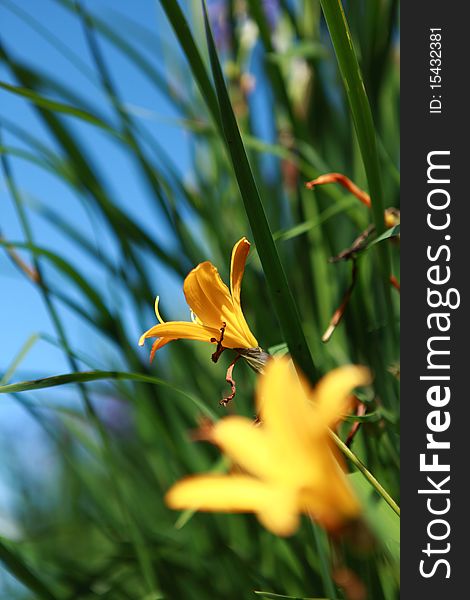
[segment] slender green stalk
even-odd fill
[[[93,370],[95,371],[81,371],[34,380],[18,382],[12,384],[0,385],[0,394],[21,392],[42,389],[76,383],[82,384],[88,382],[102,380],[126,380],[137,381],[165,387],[177,392],[195,404],[198,409],[207,417],[214,420],[218,419],[216,413],[192,395],[161,379],[154,376],[130,372]]]
[[[386,502],[399,517],[400,515],[400,509],[398,505],[379,482],[361,461],[339,437],[332,431],[330,431],[330,435],[339,448],[343,453],[355,466]]]
[[[39,340],[40,336],[37,334],[31,334],[23,345],[20,350],[14,358],[11,364],[3,375],[0,379],[0,384],[6,384],[11,378],[21,363],[37,341]]]

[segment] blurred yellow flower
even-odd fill
[[[152,347],[150,358],[153,359],[155,352],[169,342],[181,338],[203,341],[217,344],[218,348],[214,356],[225,348],[258,348],[258,343],[249,328],[242,311],[240,298],[241,286],[246,260],[250,247],[249,241],[244,236],[235,245],[232,251],[230,275],[230,290],[223,282],[216,267],[209,261],[201,263],[189,273],[184,282],[184,294],[192,314],[192,322],[179,321],[163,322],[158,310],[158,296],[155,303],[155,311],[159,323],[144,333],[139,340],[139,345],[143,345],[146,338],[157,338]]]
[[[337,529],[346,521],[359,515],[359,505],[349,485],[341,464],[341,458],[332,446],[329,430],[347,410],[350,393],[354,387],[369,383],[369,371],[363,367],[347,366],[334,370],[321,379],[313,390],[298,376],[287,359],[271,360],[266,366],[265,375],[260,378],[257,397],[257,406],[263,424],[256,426],[247,418],[232,416],[220,420],[210,429],[209,440],[214,443],[240,467],[241,471],[227,475],[204,475],[189,477],[175,484],[167,493],[166,502],[171,508],[229,512],[254,512],[265,527],[278,535],[290,535],[296,531],[301,513],[308,515],[327,529]]]

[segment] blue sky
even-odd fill
[[[106,110],[106,103],[97,85],[87,77],[86,67],[91,70],[91,61],[79,21],[53,0],[24,0],[20,3],[1,0],[0,5],[1,38],[3,45],[16,60],[22,61],[63,82],[93,106]],[[57,252],[79,267],[94,281],[99,281],[102,276],[99,266],[89,260],[63,235],[40,216],[34,207],[45,204],[70,221],[90,232],[94,227],[96,242],[112,254],[111,242],[99,220],[90,221],[90,216],[69,189],[54,176],[23,160],[14,157],[10,162],[23,198],[31,205],[30,216],[36,244]],[[0,374],[4,373],[31,335],[42,332],[53,335],[53,329],[39,293],[11,263],[4,252],[0,250],[0,283],[1,299],[0,322]],[[178,157],[177,165],[182,177],[189,177],[189,140],[187,132],[175,124],[176,114],[170,103],[144,80],[116,50],[103,43],[101,47],[123,100],[144,115],[148,127],[172,157]],[[152,230],[164,246],[172,243],[170,232],[160,225],[158,215],[132,161],[105,136],[94,128],[75,121],[70,124],[81,137],[117,201],[146,227]],[[159,40],[165,40],[174,50],[175,41],[158,4],[150,0],[135,2],[102,0],[84,4],[126,36],[135,32],[126,26],[119,14],[126,16],[155,34],[142,41],[148,46],[147,55],[164,71],[163,52]],[[3,396],[0,400],[0,454],[13,459],[18,453],[33,470],[40,464],[47,465],[50,458],[47,447],[37,442],[43,438],[24,410],[11,398]],[[64,373],[69,370],[62,353],[47,342],[39,340],[32,347],[14,376],[13,380]],[[53,143],[27,102],[0,89],[0,117],[22,127],[54,150]],[[99,363],[100,355],[109,351],[93,330],[70,312],[61,309],[73,347],[84,350]],[[24,240],[17,214],[3,178],[0,175],[0,226],[2,235],[11,242]],[[0,469],[0,534],[11,534],[7,508],[15,500],[10,492],[7,460]],[[172,307],[176,312],[184,309],[179,281],[155,264],[155,294],[163,289],[173,298],[180,298]],[[85,74],[71,64],[59,45],[51,43],[28,23],[28,15],[70,49],[85,67]],[[4,145],[18,148],[23,147],[16,137],[3,128]],[[140,330],[130,313],[128,327],[137,340]],[[2,81],[15,83],[5,65],[0,65]],[[61,397],[73,401],[73,390],[64,390]],[[24,13],[23,17],[10,10],[11,6]],[[110,302],[120,302],[119,298],[110,297]]]
[[[13,59],[64,85],[88,106],[112,120],[109,104],[95,78],[93,64],[79,19],[61,6],[61,0],[0,0],[1,45]],[[88,235],[101,250],[113,258],[113,241],[99,217],[88,209],[58,177],[23,159],[9,155],[9,162],[29,216],[35,245],[53,251],[70,262],[106,295],[109,308],[119,306],[130,338],[137,342],[142,329],[133,311],[125,308],[125,299],[109,286],[104,270],[56,227],[41,216],[41,207],[47,207]],[[71,371],[61,350],[39,335],[57,337],[40,294],[0,247],[0,381],[29,340],[32,345],[8,381],[45,377]],[[55,478],[56,448],[21,404],[26,395],[11,396],[0,396],[0,486],[0,535],[13,539],[19,534],[14,514],[22,479],[40,483],[36,490],[47,490]],[[179,122],[174,106],[113,47],[100,38],[100,47],[120,97],[126,106],[164,148],[182,178],[191,181],[191,134]],[[163,247],[171,248],[174,242],[132,159],[103,132],[72,117],[63,117],[79,138],[115,201],[157,239]],[[82,5],[142,50],[167,81],[178,80],[189,86],[195,85],[189,73],[175,75],[173,62],[168,67],[168,56],[182,55],[158,1],[82,0]],[[31,150],[10,128],[20,127],[54,152],[58,150],[29,102],[0,88],[0,111],[2,144],[12,150]],[[95,368],[120,368],[117,355],[92,328],[71,311],[56,303],[73,349],[90,356]],[[189,316],[179,279],[163,267],[152,257],[148,257],[154,295],[161,294],[167,318],[185,319]],[[255,47],[249,65],[259,85],[250,101],[256,114],[260,137],[270,141],[274,133],[270,103],[263,81],[261,48]],[[26,241],[14,203],[0,170],[0,234],[9,241]],[[74,386],[37,391],[34,400],[43,410],[54,404],[79,406]],[[11,593],[11,577],[0,567],[0,597]],[[65,280],[42,261],[46,280],[56,286]],[[0,81],[18,85],[6,66],[0,62]],[[271,173],[275,161],[267,156],[262,165]],[[29,253],[21,252],[22,258],[31,264]],[[142,348],[142,354],[147,360],[148,348]],[[70,285],[65,291],[69,296],[74,293]],[[193,28],[199,25],[191,20]]]
[[[91,59],[80,22],[55,0],[0,0],[1,41],[9,54],[17,61],[26,63],[65,85],[85,102],[110,118],[109,105],[94,78]],[[57,177],[20,158],[11,158],[11,165],[15,179],[28,209],[36,245],[54,251],[68,260],[106,293],[109,307],[125,301],[108,287],[99,265],[92,261],[57,228],[49,224],[38,212],[43,204],[88,233],[92,232],[95,244],[113,256],[113,242],[99,218],[90,214],[68,188]],[[100,40],[100,47],[122,100],[144,121],[147,128],[165,149],[183,178],[191,179],[190,133],[178,124],[175,109],[115,48]],[[68,118],[67,123],[81,139],[116,201],[158,239],[163,246],[172,247],[172,233],[166,229],[132,160],[101,131],[76,119]],[[0,322],[0,378],[32,335],[43,333],[56,337],[39,292],[17,269],[0,249],[0,283],[1,299]],[[26,469],[36,470],[41,465],[41,476],[47,478],[51,448],[43,442],[45,437],[15,398],[1,396],[0,401],[0,452],[12,460],[0,464],[0,534],[10,535],[12,522],[8,520],[9,508],[16,502],[9,481],[18,474],[8,472],[8,463],[17,464],[16,457],[23,458]],[[93,2],[89,0],[82,3],[127,39],[142,42],[139,46],[168,81],[176,75],[167,66],[168,49],[173,54],[179,52],[175,39],[158,2],[147,0],[137,2],[102,0]],[[70,311],[58,305],[72,347],[89,355],[97,368],[119,367],[113,360],[112,352],[94,330]],[[61,351],[40,338],[33,345],[11,379],[15,381],[69,372],[69,367]],[[54,143],[27,102],[0,88],[0,110],[2,121],[20,126],[55,151]],[[172,299],[164,304],[167,317],[186,319],[188,315],[181,288],[181,281],[151,259],[153,292]],[[9,241],[23,241],[24,237],[14,205],[2,175],[0,175],[0,231]],[[268,99],[262,92],[262,74],[259,69],[261,54],[255,49],[252,68],[260,85],[251,100],[264,138],[268,140],[273,131]],[[75,403],[74,388],[70,387],[37,392],[39,402],[59,401],[63,403]],[[125,321],[130,337],[137,341],[142,328],[132,311],[127,311]],[[26,148],[5,125],[2,129],[3,142],[7,147]],[[16,84],[6,67],[0,63],[0,80]],[[56,283],[63,281],[49,269],[46,273],[48,280]],[[146,33],[129,24],[125,19],[130,19]],[[182,80],[194,86],[189,75]],[[269,169],[274,165],[268,160],[265,165]],[[148,349],[141,349],[146,358]]]
[[[170,233],[159,227],[158,216],[130,160],[106,136],[92,127],[75,122],[71,124],[81,136],[117,200],[145,226],[159,229],[158,236],[162,243],[171,244]],[[176,116],[170,104],[150,86],[122,56],[108,45],[101,45],[122,97],[130,105],[143,109],[149,127],[164,144],[169,154],[178,157],[178,165],[184,177],[188,169],[188,138],[185,132],[173,124]],[[3,291],[0,327],[2,342],[0,346],[0,370],[4,371],[13,357],[32,333],[42,331],[51,332],[51,327],[39,295],[2,254],[0,260],[0,278]],[[93,105],[103,109],[106,105],[98,88],[73,66],[60,52],[20,18],[0,3],[3,43],[14,57],[37,67],[60,80],[64,79],[70,88]],[[50,174],[20,159],[13,159],[14,174],[24,198],[32,204],[45,204],[73,222],[81,224],[90,231],[89,216],[67,187]],[[20,3],[21,9],[37,20],[64,43],[86,64],[91,65],[84,37],[78,20],[52,0],[42,0],[40,12],[36,1],[30,0]],[[125,33],[126,29],[114,12],[114,8],[143,25],[158,32],[158,36],[171,40],[171,34],[155,2],[139,2],[139,12],[132,11],[136,3],[103,1],[88,3],[96,13]],[[1,91],[1,113],[5,118],[18,124],[48,144],[48,137],[28,103],[5,91]],[[77,248],[32,210],[32,223],[36,244],[59,252],[76,264]],[[62,370],[65,366],[61,353],[40,341],[28,355],[21,367],[23,371],[39,374]],[[6,239],[18,241],[23,237],[13,203],[2,179],[1,188],[1,229]],[[86,337],[88,346],[90,333],[71,315],[67,315],[68,326],[74,339]],[[79,257],[81,267],[97,277],[101,276],[95,264],[88,264],[86,257]],[[19,147],[18,140],[8,132],[4,132],[5,144]],[[106,244],[105,231],[98,226],[97,243]],[[156,43],[153,58],[157,63],[161,62],[161,50]],[[2,66],[1,79],[13,82],[7,70]],[[158,273],[158,278],[168,285],[166,273]]]
[[[29,64],[66,85],[89,104],[105,114],[109,113],[109,104],[102,94],[100,86],[94,81],[92,64],[80,21],[61,6],[57,0],[41,0],[40,7],[36,0],[28,0],[18,3],[13,0],[0,0],[0,17],[2,24],[2,43],[15,59]],[[101,282],[102,274],[95,261],[91,262],[55,227],[51,225],[33,209],[44,204],[88,232],[93,230],[96,244],[112,254],[112,243],[98,219],[90,220],[90,216],[69,189],[53,175],[21,159],[12,159],[12,166],[23,197],[33,207],[30,212],[36,245],[56,251],[86,272],[89,277]],[[190,178],[189,132],[178,125],[175,109],[113,46],[101,41],[100,46],[120,95],[128,107],[142,115],[146,127],[165,149],[184,178]],[[166,246],[172,245],[171,232],[161,226],[158,212],[133,163],[104,133],[75,119],[69,119],[68,123],[81,138],[117,202]],[[11,263],[4,253],[0,251],[0,284],[3,292],[0,316],[0,372],[4,371],[31,335],[40,332],[53,332],[40,295]],[[176,41],[158,2],[142,0],[138,3],[108,0],[83,3],[127,39],[136,40],[136,31],[122,17],[129,19],[149,31],[145,36],[138,32],[139,48],[146,50],[146,55],[169,81],[174,75],[166,66],[167,51],[178,52]],[[28,102],[0,89],[1,116],[19,125],[54,149],[52,142]],[[28,354],[18,372],[30,377],[63,372],[67,367],[62,352],[43,341],[38,341]],[[23,236],[15,208],[4,181],[0,176],[0,225],[2,233],[8,240],[19,241]],[[65,310],[64,317],[75,347],[85,346],[89,352],[101,350],[95,332]],[[171,309],[182,316],[183,298],[178,281],[155,263],[155,294],[169,288],[172,296],[180,299]],[[251,100],[264,132],[271,130],[271,116],[262,105],[267,99],[255,93]],[[28,20],[33,19],[60,41],[51,43]],[[4,144],[19,147],[18,139],[7,130],[3,132]],[[128,318],[131,335],[138,336],[140,329],[129,313]],[[15,83],[7,69],[1,64],[1,80]],[[71,63],[64,49],[73,53],[84,73]],[[257,77],[262,83],[262,76],[254,64]],[[121,300],[109,297],[110,304]],[[194,85],[187,76],[188,85]]]

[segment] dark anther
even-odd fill
[[[217,347],[215,352],[213,353],[211,357],[213,362],[216,363],[218,360],[220,356],[225,349],[222,345],[223,340],[226,327],[226,323],[224,322],[223,321],[223,325],[221,329],[220,328],[221,336],[219,340],[215,338],[211,338],[210,342],[215,343],[217,343]]]

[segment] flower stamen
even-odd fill
[[[162,318],[159,311],[159,303],[160,297],[158,296],[156,296],[154,308],[156,317],[160,324],[164,324],[165,322]]]
[[[219,340],[213,337],[209,340],[213,343],[217,343],[217,347],[215,352],[213,353],[211,357],[213,362],[216,363],[218,360],[220,356],[225,349],[222,345],[223,340],[226,327],[226,322],[223,322],[223,326],[220,328],[221,336]]]

